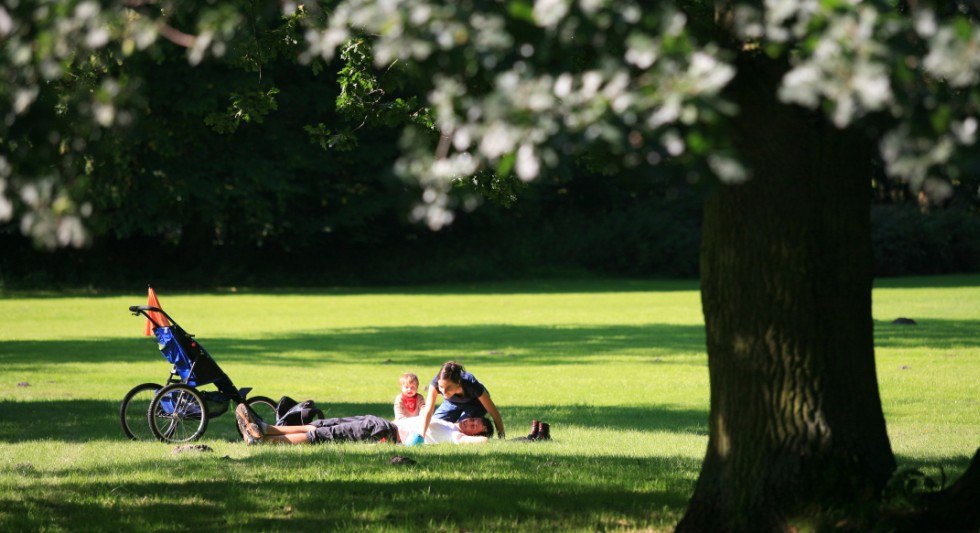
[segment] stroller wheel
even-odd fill
[[[127,437],[134,440],[148,440],[154,438],[147,426],[147,413],[151,402],[156,394],[163,386],[155,383],[143,383],[130,390],[121,402],[119,414],[121,426]]]
[[[276,415],[277,403],[268,397],[260,396],[253,396],[255,397],[248,398],[245,403],[249,406],[249,408],[265,422],[271,425],[275,424],[277,416]]]
[[[161,441],[177,443],[194,441],[202,436],[206,430],[209,419],[205,402],[201,394],[194,388],[187,385],[178,383],[169,385],[160,390],[152,401],[146,415],[152,433]]]

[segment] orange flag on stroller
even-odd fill
[[[154,311],[148,311],[147,315],[153,318],[156,323],[161,326],[169,326],[170,322],[162,313]],[[159,302],[155,292],[152,287],[148,287],[148,296],[147,305],[153,307],[162,308]],[[144,334],[147,336],[152,336],[154,325],[148,318],[145,324]]]

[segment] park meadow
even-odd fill
[[[603,279],[352,289],[254,290],[235,288],[186,293],[155,286],[163,307],[204,345],[238,387],[253,387],[252,395],[312,399],[331,416],[373,414],[390,418],[400,374],[415,371],[425,385],[445,360],[459,360],[487,386],[503,416],[508,437],[482,446],[402,446],[358,443],[319,446],[249,447],[238,437],[232,412],[213,419],[202,441],[213,451],[175,453],[173,445],[126,439],[118,422],[119,401],[137,383],[165,381],[170,368],[128,307],[147,302],[142,286],[127,294],[88,292],[0,292],[0,530],[428,530],[451,531],[514,530],[670,530],[684,514],[707,444],[709,389],[701,306],[697,281]],[[877,372],[889,437],[901,469],[916,469],[942,484],[962,474],[980,441],[980,275],[877,279],[873,295]],[[511,442],[528,432],[534,419],[551,423],[552,442]],[[916,325],[893,324],[898,317],[912,318]],[[412,459],[393,465],[395,455]]]

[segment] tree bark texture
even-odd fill
[[[832,506],[876,498],[895,467],[880,402],[875,369],[871,299],[873,268],[870,221],[872,143],[861,133],[838,130],[819,113],[781,104],[774,95],[783,69],[760,57],[741,59],[729,93],[741,110],[734,123],[736,147],[752,176],[744,185],[722,185],[706,199],[701,254],[702,303],[706,326],[711,396],[708,450],[687,512],[677,529],[683,531],[752,531],[785,530],[799,518]]]

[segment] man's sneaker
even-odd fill
[[[237,410],[236,411],[236,419],[239,431],[247,445],[254,445],[258,444],[260,438],[257,438],[250,429],[253,427],[255,428],[255,433],[258,433],[258,428],[253,424],[248,422],[238,415]]]
[[[258,417],[246,404],[242,403],[235,408],[236,416],[243,419],[248,423],[254,424],[257,426],[260,433],[261,434],[256,437],[259,438],[267,432],[268,426],[260,417]]]
[[[261,442],[264,437],[264,434],[261,430],[258,425],[253,423],[246,424],[246,433],[251,437],[257,442]]]

